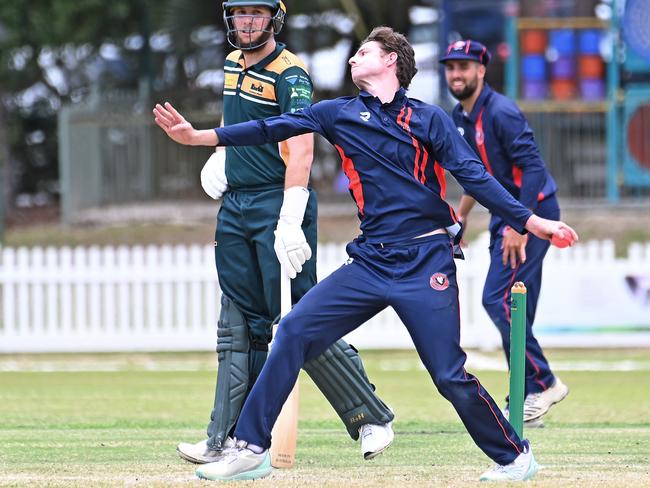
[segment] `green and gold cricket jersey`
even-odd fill
[[[287,112],[294,112],[310,105],[312,98],[312,83],[305,66],[297,56],[286,49],[283,44],[278,43],[274,52],[255,65],[246,68],[243,53],[239,49],[227,55],[224,65],[225,76],[223,93],[224,109],[224,126],[246,121],[274,116]],[[260,146],[227,146],[226,175],[230,188],[235,190],[243,188],[267,187],[275,185],[283,185],[288,154],[287,144],[283,142],[277,144],[267,144]]]

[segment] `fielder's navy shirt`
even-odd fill
[[[349,179],[349,190],[357,205],[362,233],[369,242],[385,243],[398,242],[456,223],[454,211],[445,200],[446,187],[444,170],[448,170],[469,193],[490,210],[499,215],[518,232],[523,233],[525,224],[532,212],[520,204],[490,175],[458,131],[451,119],[441,108],[407,97],[404,89],[400,89],[390,103],[383,103],[376,97],[362,90],[358,96],[322,101],[298,112],[214,129],[221,145],[256,145],[285,140],[291,137],[311,132],[319,133],[335,146],[341,156],[344,170]]]
[[[513,101],[497,92],[485,84],[470,114],[465,113],[460,103],[452,110],[452,117],[459,131],[479,156],[486,168],[508,191],[526,207],[534,210],[539,202],[555,194],[557,190],[557,185],[546,168],[534,139],[533,132],[524,116]]]

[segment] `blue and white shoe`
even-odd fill
[[[507,465],[497,465],[493,468],[483,473],[480,478],[480,481],[523,481],[532,479],[539,470],[539,466],[534,458],[531,447],[528,441],[524,441],[524,451],[514,461]]]
[[[235,447],[225,450],[223,458],[216,462],[204,464],[195,471],[198,478],[216,481],[245,480],[252,480],[266,477],[271,474],[272,470],[270,455],[268,449],[258,454],[247,448],[247,443],[241,440],[236,442]]]

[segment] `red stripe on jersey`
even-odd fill
[[[412,143],[415,149],[414,167],[413,174],[416,180],[424,184],[426,180],[425,171],[428,158],[428,153],[425,148],[422,147],[420,143],[412,134],[409,123],[413,112],[411,108],[404,106],[397,118],[397,123],[410,135]],[[422,164],[420,167],[420,156],[422,153]],[[404,110],[406,107],[406,117],[404,120]]]
[[[428,161],[428,153],[426,149],[427,148],[422,148],[423,152],[423,156],[421,166],[421,173],[420,182],[424,185],[426,181],[426,177],[425,172]]]
[[[475,139],[479,152],[482,161],[485,167],[490,174],[494,174],[492,168],[490,164],[485,145],[482,115],[483,117],[484,108],[482,108],[478,116],[477,121],[475,127],[475,132],[476,134]]]
[[[405,128],[410,132],[410,127],[409,125],[412,114],[412,110],[409,106],[407,109],[407,114],[404,123]]]
[[[446,180],[445,171],[443,167],[436,161],[434,163],[434,171],[436,175],[440,188],[440,195],[441,199],[445,200],[446,196]],[[456,221],[455,217],[453,213],[453,208],[452,210],[452,217],[454,217],[454,222]]]
[[[449,209],[450,213],[451,216],[454,223],[457,223],[458,221],[457,217],[454,210],[452,206],[448,204]]]
[[[428,152],[412,134],[410,128],[409,123],[413,112],[411,108],[407,108],[406,117],[404,121],[404,109],[407,107],[403,107],[397,118],[397,122],[411,137],[412,143],[416,150],[414,166],[414,178],[422,184],[426,184],[426,176],[425,172],[429,158]],[[434,161],[434,170],[440,189],[440,196],[443,201],[446,197],[446,178],[444,168],[436,161]],[[448,204],[451,216],[454,223],[457,221],[453,208]],[[421,153],[422,155],[422,162],[420,166],[418,162]]]
[[[521,188],[522,186],[522,177],[523,173],[522,169],[518,167],[513,165],[512,174],[514,183],[516,187]],[[544,200],[545,196],[543,192],[539,192],[537,196],[537,201],[540,202]]]
[[[522,170],[518,167],[514,165],[513,165],[512,169],[512,173],[514,184],[519,188],[521,188],[522,184]]]
[[[419,167],[420,149],[420,145],[418,141],[413,137],[411,132],[409,123],[412,115],[412,109],[408,106],[406,118],[403,123],[403,128],[408,132],[411,137],[412,143],[415,148],[416,154],[415,152],[414,169],[414,176],[416,180],[419,180]]]
[[[335,146],[341,157],[343,170],[349,180],[349,188],[356,203],[360,214],[364,216],[364,201],[362,185],[360,180],[360,176],[355,168],[352,160],[346,156],[343,150],[340,146],[336,145]]]

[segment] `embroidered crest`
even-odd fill
[[[478,145],[482,145],[484,142],[484,135],[482,130],[478,129],[476,132],[475,136],[475,140],[477,144]]]
[[[448,279],[446,275],[442,273],[434,273],[430,278],[430,285],[434,290],[441,291],[445,290],[449,287],[449,283]]]
[[[370,112],[366,112],[368,111],[364,112],[360,112],[360,118],[364,121],[368,122],[371,116]]]
[[[465,136],[464,135],[465,132],[463,127],[457,127],[458,130],[461,136]]]

